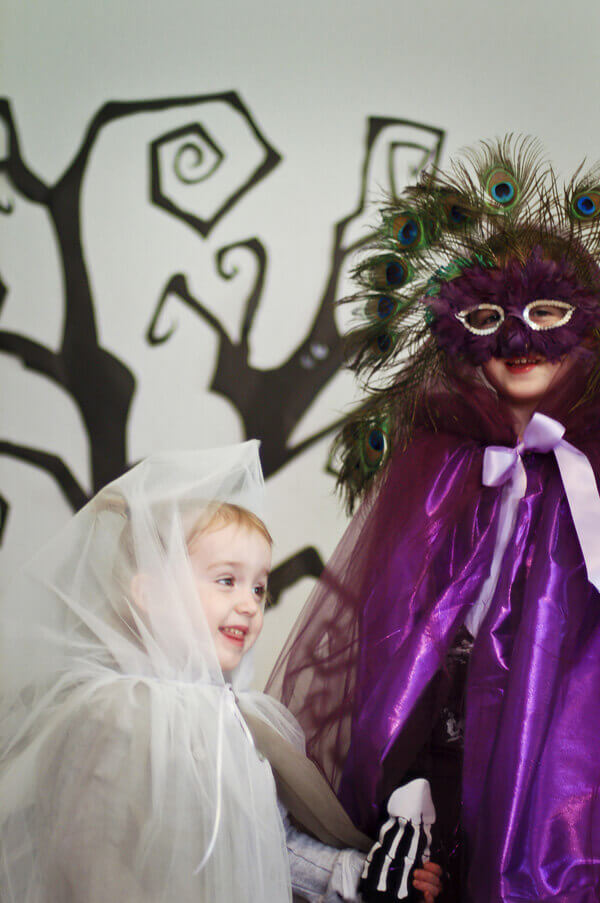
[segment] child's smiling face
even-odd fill
[[[571,364],[571,358],[567,354],[563,360],[551,362],[535,352],[526,352],[520,355],[508,358],[492,357],[482,365],[483,372],[488,380],[501,396],[511,404],[526,404],[537,405],[556,379],[567,372]]]
[[[199,533],[189,542],[188,551],[196,585],[221,668],[225,672],[231,672],[240,662],[242,657],[255,643],[263,624],[263,611],[271,562],[271,545],[257,529],[234,522],[215,526]]]

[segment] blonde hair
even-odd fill
[[[197,538],[205,533],[222,529],[231,524],[258,532],[272,549],[273,539],[268,529],[262,520],[250,510],[231,503],[223,502],[214,502],[205,509],[201,518],[197,520],[190,530],[186,531],[186,545],[189,550]],[[271,604],[271,595],[267,592],[264,601],[265,608]]]
[[[118,535],[112,572],[113,597],[112,602],[112,612],[108,616],[115,627],[125,628],[137,637],[138,631],[130,616],[131,581],[139,571],[132,528],[126,501],[121,497],[110,494],[100,494],[95,503],[101,520],[98,525],[102,529],[102,521],[105,516],[118,516],[122,518],[123,526]],[[179,509],[185,544],[188,552],[196,539],[205,533],[221,529],[231,524],[258,532],[272,548],[273,539],[264,522],[250,510],[231,503],[214,500],[208,503],[192,502],[187,511]],[[156,527],[155,539],[163,550],[167,552],[166,541],[163,534],[169,521],[165,517],[172,509],[172,505],[163,505],[152,505]],[[204,508],[199,516],[198,507]]]
[[[257,531],[272,548],[273,542],[271,534],[262,520],[250,510],[231,503],[223,502],[214,502],[206,508],[201,518],[194,523],[191,530],[187,531],[186,542],[188,546],[200,534],[214,530],[220,529],[231,524]]]

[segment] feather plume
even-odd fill
[[[432,303],[441,287],[472,268],[502,268],[510,259],[524,263],[539,245],[549,259],[566,260],[582,284],[600,295],[600,165],[584,171],[582,166],[563,189],[535,138],[509,135],[500,140],[485,141],[452,162],[446,170],[434,169],[423,173],[418,182],[381,210],[381,220],[367,248],[367,255],[353,272],[360,291],[344,302],[355,306],[355,323],[346,340],[347,365],[357,374],[366,395],[362,404],[350,414],[335,441],[332,456],[349,509],[378,478],[395,446],[408,444],[417,414],[427,422],[427,401],[432,387],[451,386],[454,363],[439,349],[430,329],[433,314]],[[590,392],[600,387],[600,349],[590,382]],[[377,447],[364,452],[369,436]],[[596,330],[594,342],[600,348],[600,333]]]

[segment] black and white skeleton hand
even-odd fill
[[[389,798],[387,807],[390,818],[381,826],[378,840],[371,849],[366,860],[359,888],[365,901],[392,901],[420,899],[421,895],[415,891],[412,885],[412,877],[415,868],[422,868],[423,861],[429,859],[431,848],[431,830],[436,817],[428,780],[418,778],[396,789]]]

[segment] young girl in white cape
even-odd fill
[[[355,830],[313,765],[304,757],[303,737],[293,717],[271,697],[248,691],[251,669],[249,651],[261,630],[271,557],[271,539],[261,520],[263,486],[256,442],[224,449],[161,455],[148,459],[102,490],[55,538],[11,585],[3,605],[2,706],[0,710],[0,895],[3,903],[275,903],[290,900],[290,864],[295,889],[307,900],[354,900],[364,855],[350,849],[340,851],[298,831],[278,804],[271,759],[282,797],[312,834],[339,847],[368,847],[368,839]],[[439,881],[433,872],[425,876],[434,892]]]

